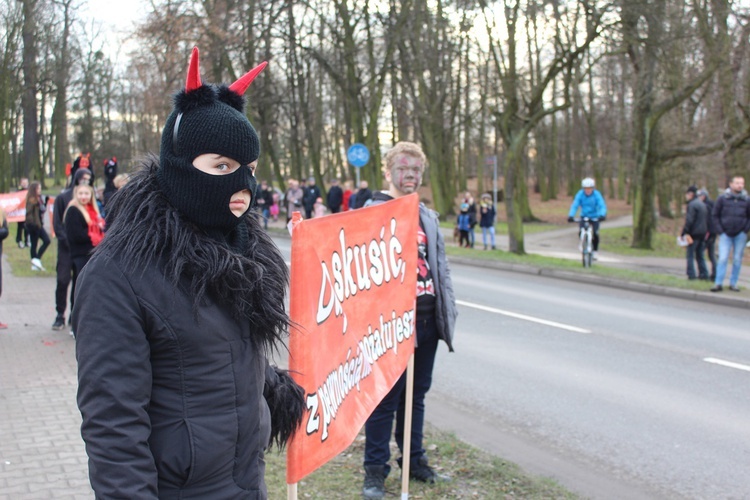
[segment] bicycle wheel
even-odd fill
[[[586,268],[590,268],[592,264],[592,253],[587,251],[584,251],[582,255],[582,259],[583,267]]]

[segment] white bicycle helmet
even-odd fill
[[[595,181],[592,177],[588,177],[583,179],[581,184],[582,188],[591,188],[595,187]]]

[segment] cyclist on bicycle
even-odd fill
[[[591,219],[591,223],[593,231],[593,242],[592,240],[593,252],[592,256],[595,261],[597,256],[599,241],[599,222],[605,220],[607,211],[605,200],[599,191],[595,189],[595,179],[588,177],[581,182],[582,189],[575,196],[569,211],[568,221],[573,223],[576,212],[580,206],[581,210],[581,219],[578,226],[583,227],[584,222],[584,218]]]

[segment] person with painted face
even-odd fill
[[[185,89],[176,95],[173,109],[164,126],[159,159],[152,157],[111,200],[107,216],[107,233],[79,277],[73,314],[79,382],[77,402],[83,418],[82,433],[89,459],[90,482],[97,498],[267,499],[264,453],[274,441],[282,448],[301,422],[305,394],[286,372],[270,365],[267,356],[281,345],[290,323],[283,304],[289,275],[282,255],[250,210],[256,190],[255,172],[259,153],[259,137],[244,113],[244,92],[266,63],[250,71],[230,86],[201,83],[197,47],[192,55]]]
[[[439,340],[443,340],[453,352],[453,336],[457,312],[452,283],[437,213],[419,204],[419,228],[417,232],[418,252],[416,303],[416,345],[414,355],[414,376],[413,413],[410,446],[410,478],[421,482],[430,483],[451,480],[446,476],[438,473],[429,463],[423,441],[423,432],[425,412],[425,397],[432,384],[432,375]],[[406,375],[404,374],[371,414],[365,424],[364,479],[362,494],[365,499],[380,499],[385,497],[385,480],[390,471],[390,438],[393,431],[399,451],[403,451],[404,425],[406,410]],[[426,158],[420,146],[411,142],[401,141],[384,155],[384,175],[389,184],[389,191],[373,193],[372,204],[376,205],[417,192],[424,173]],[[396,461],[402,465],[403,457]]]

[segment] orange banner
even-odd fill
[[[403,373],[414,347],[417,267],[418,196],[414,194],[378,205],[298,222],[293,229],[290,302],[291,331],[289,368],[295,379],[305,390],[307,408],[302,426],[289,445],[287,457],[287,484],[296,483],[348,447],[374,409]]]
[[[8,222],[21,222],[25,221],[26,211],[25,212],[27,190],[26,190],[9,193],[4,193],[0,194],[0,206],[6,213]]]

